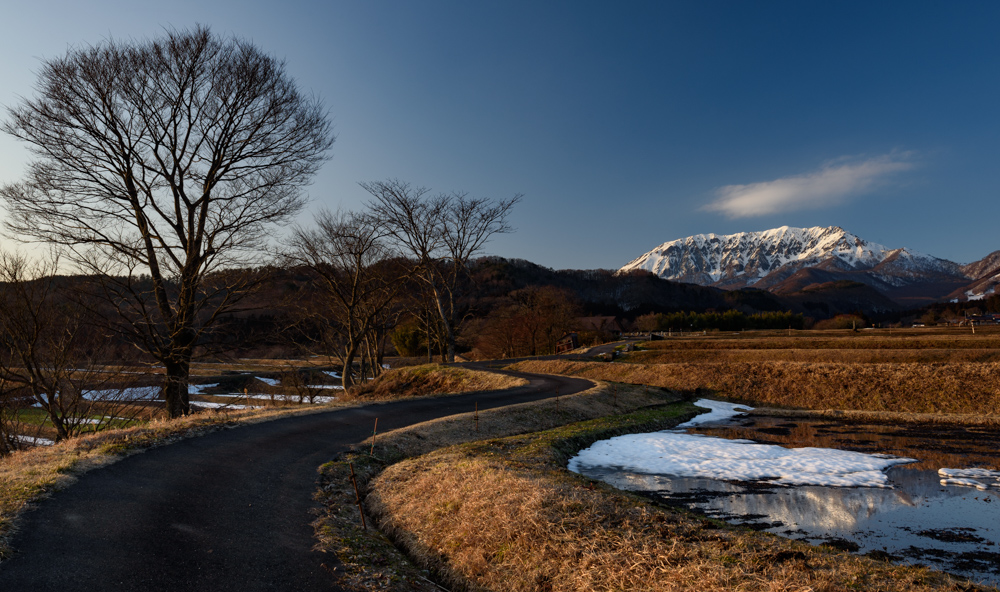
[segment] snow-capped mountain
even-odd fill
[[[785,227],[759,232],[747,232],[728,235],[703,234],[666,242],[623,266],[620,271],[646,270],[668,280],[732,289],[751,286],[777,292],[798,291],[822,278],[828,281],[845,279],[867,284],[893,298],[902,297],[918,284],[921,299],[942,297],[973,279],[959,264],[904,248],[893,249],[867,241],[839,227],[796,228]],[[925,294],[928,288],[936,294]]]
[[[1000,289],[1000,251],[995,251],[980,260],[961,267],[964,273],[974,280],[969,284],[957,290],[950,295],[951,300],[981,300],[997,294]]]

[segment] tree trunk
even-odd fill
[[[353,351],[346,352],[343,358],[342,379],[342,385],[345,392],[354,384],[352,375],[353,363],[356,353],[354,349]]]
[[[184,416],[190,414],[190,407],[188,387],[190,368],[190,360],[179,362],[169,362],[165,364],[166,376],[162,389],[163,397],[166,403],[168,417],[173,418]]]
[[[432,284],[432,290],[435,302],[441,321],[443,333],[444,347],[441,348],[442,362],[455,362],[455,341],[451,317],[445,310],[441,295],[437,287]],[[453,310],[453,303],[449,305]]]

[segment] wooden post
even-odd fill
[[[377,419],[376,417],[373,431],[373,435],[370,454],[371,455],[373,456],[376,439],[377,431],[377,427],[378,417]]]
[[[479,431],[479,427],[478,406],[478,402],[476,402],[475,405],[474,419],[475,425],[475,429],[478,434]]]
[[[368,530],[367,529],[365,518],[362,503],[360,497],[359,490],[356,481],[355,473],[353,467],[353,463],[349,463],[351,474],[351,481],[353,485],[356,496],[356,500],[361,518],[361,520],[364,530]]]

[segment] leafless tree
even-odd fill
[[[405,273],[399,273],[396,253],[386,241],[386,230],[383,222],[371,215],[346,212],[335,213],[321,212],[316,219],[316,227],[311,229],[298,228],[294,231],[288,254],[289,260],[315,273],[323,296],[319,313],[328,322],[323,324],[336,335],[342,367],[342,382],[345,389],[353,385],[353,362],[366,341],[383,320],[405,281]]]
[[[391,179],[387,181],[365,182],[360,185],[375,198],[369,205],[372,211],[386,226],[387,230],[404,251],[417,262],[420,278],[431,294],[434,306],[440,319],[446,345],[446,360],[454,362],[457,330],[462,319],[456,308],[457,292],[467,275],[469,262],[482,250],[485,244],[493,235],[507,233],[513,230],[508,221],[511,208],[523,198],[519,194],[507,200],[495,200],[469,197],[466,193],[442,194],[428,198],[428,189],[414,187],[403,181]]]
[[[47,259],[31,262],[25,256],[0,253],[0,390],[4,394],[6,413],[15,424],[20,423],[29,405],[46,413],[45,421],[51,424],[57,441],[75,436],[84,431],[97,430],[117,422],[133,420],[143,412],[142,400],[155,398],[154,389],[135,386],[136,375],[126,373],[122,359],[114,350],[112,341],[85,320],[85,310],[58,290],[57,259]]]
[[[26,143],[33,154],[25,181],[0,188],[10,214],[7,227],[20,236],[67,247],[68,257],[85,269],[109,279],[108,295],[130,324],[134,340],[166,367],[163,391],[171,417],[190,411],[187,387],[190,363],[199,339],[222,312],[232,309],[245,285],[240,281],[206,285],[210,274],[257,261],[272,225],[287,222],[305,203],[301,192],[327,157],[333,138],[324,106],[299,91],[282,63],[245,40],[217,37],[203,26],[189,31],[169,31],[163,39],[126,43],[110,40],[94,46],[71,49],[64,57],[43,61],[35,94],[11,109],[2,129]]]

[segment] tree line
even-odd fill
[[[782,312],[773,311],[748,314],[739,310],[728,310],[728,311],[652,313],[638,317],[635,324],[637,330],[648,332],[658,332],[671,331],[675,332],[711,330],[731,331],[781,329],[804,329],[806,320],[804,315],[788,311]]]

